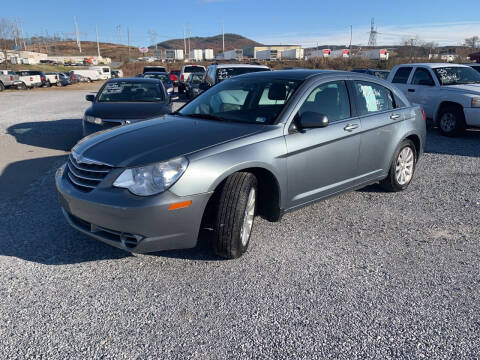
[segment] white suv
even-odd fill
[[[396,85],[406,96],[410,102],[421,104],[428,118],[433,120],[435,124],[439,126],[442,134],[449,136],[457,136],[462,134],[467,127],[480,127],[480,73],[469,66],[445,63],[421,63],[417,64],[405,64],[394,66],[387,79]]]

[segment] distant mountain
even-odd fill
[[[190,49],[213,49],[215,53],[222,52],[222,35],[215,35],[217,36],[205,37],[194,37],[190,38]],[[242,48],[251,45],[262,45],[260,43],[237,34],[227,33],[229,34],[225,34],[225,50],[230,50]],[[159,48],[166,49],[184,49],[184,38],[179,39],[172,39],[157,44]],[[187,40],[187,52],[188,50],[188,38]],[[155,46],[150,46],[151,50]]]

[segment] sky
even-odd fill
[[[99,40],[103,42],[127,43],[127,29],[129,29],[131,45],[146,46],[152,44],[152,31],[156,33],[158,42],[174,38],[183,38],[184,27],[190,28],[191,36],[209,36],[221,34],[222,22],[226,33],[236,33],[266,44],[300,44],[306,47],[321,45],[339,45],[348,44],[350,40],[350,25],[353,30],[353,45],[367,45],[371,18],[375,18],[375,24],[379,33],[377,39],[378,45],[396,45],[409,38],[417,37],[426,42],[434,41],[440,45],[461,45],[465,38],[480,34],[480,2],[476,0],[451,1],[443,0],[364,1],[352,0],[337,1],[305,0],[180,0],[173,1],[133,0],[86,0],[78,1],[62,0],[25,0],[21,1],[5,1],[1,7],[0,18],[20,19],[25,35],[64,35],[72,37],[74,32],[73,17],[77,19],[81,40],[95,40],[95,26],[98,26]]]

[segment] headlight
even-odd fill
[[[185,171],[188,165],[188,160],[184,157],[180,157],[168,161],[143,167],[127,169],[117,178],[113,185],[113,186],[121,188],[126,188],[135,195],[146,196],[157,194],[167,190],[169,188],[180,178]]]
[[[97,117],[86,115],[84,116],[84,120],[88,122],[93,123],[100,125],[103,123],[102,119]]]
[[[474,107],[480,107],[480,97],[474,97],[473,99],[472,97],[471,106]]]

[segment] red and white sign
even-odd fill
[[[146,47],[139,47],[139,51],[142,53],[146,53],[150,50]]]

